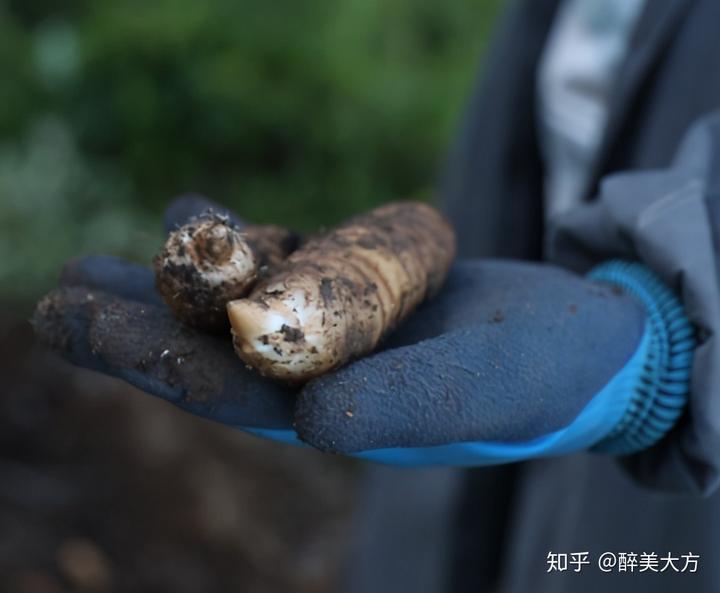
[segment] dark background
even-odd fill
[[[111,253],[147,263],[161,244],[161,211],[171,197],[189,191],[204,193],[255,222],[273,222],[309,231],[388,200],[409,197],[428,199],[477,70],[478,60],[501,1],[321,0],[187,0],[127,1],[71,0],[67,2],[0,0],[0,378],[0,591],[44,593],[63,591],[169,591],[318,592],[335,590],[344,561],[358,465],[351,462],[255,439],[183,414],[116,381],[71,368],[36,344],[26,321],[37,298],[54,283],[63,260],[82,253]]]

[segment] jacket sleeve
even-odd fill
[[[681,298],[688,316],[696,328],[698,345],[694,355],[689,404],[682,418],[665,439],[649,449],[619,460],[642,483],[663,490],[682,491],[708,495],[720,485],[720,343],[717,335],[720,331],[720,286],[719,279],[720,245],[718,237],[720,230],[720,110],[698,121],[686,135],[670,167],[662,170],[632,171],[611,175],[602,180],[597,198],[558,218],[548,232],[547,255],[550,260],[580,272],[585,272],[593,265],[609,258],[620,257],[639,260],[656,272]]]

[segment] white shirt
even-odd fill
[[[540,144],[545,166],[545,215],[547,221],[578,204],[601,142],[608,117],[608,109],[618,72],[627,51],[631,36],[645,0],[565,0],[560,7],[539,63],[537,84],[538,114]]]

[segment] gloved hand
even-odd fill
[[[303,441],[320,449],[401,465],[483,465],[590,449],[619,454],[647,448],[667,433],[681,413],[686,401],[694,341],[691,328],[676,297],[640,264],[612,263],[597,268],[587,280],[552,266],[502,261],[471,261],[456,263],[440,295],[422,307],[384,343],[382,350],[310,382],[297,392],[266,380],[244,367],[233,353],[230,340],[201,334],[174,321],[154,292],[151,271],[113,258],[94,257],[68,263],[60,281],[65,286],[50,294],[39,306],[33,322],[41,338],[77,364],[118,376],[189,411],[264,436],[290,442]],[[205,208],[207,202],[180,200],[169,210],[168,227]]]

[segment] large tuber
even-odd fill
[[[327,234],[310,240],[286,259],[277,273],[260,281],[247,298],[231,301],[227,307],[236,350],[241,359],[267,376],[290,382],[302,382],[326,372],[373,350],[383,337],[427,297],[432,295],[441,287],[455,254],[455,239],[452,227],[439,212],[426,204],[415,202],[399,202],[386,205],[354,218]]]

